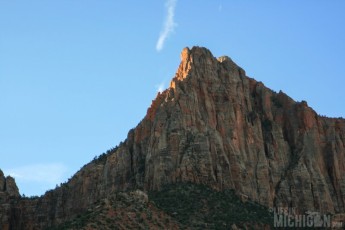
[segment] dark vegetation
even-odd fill
[[[230,229],[233,224],[239,227],[258,225],[262,227],[267,225],[273,226],[273,214],[269,212],[267,208],[252,201],[242,202],[233,190],[217,191],[203,185],[189,184],[167,185],[163,190],[149,193],[150,200],[159,208],[172,216],[180,223],[182,228],[189,227],[196,229]]]
[[[272,130],[273,126],[272,121],[267,118],[266,119],[262,121],[262,125],[263,131],[267,132],[265,133],[270,133]]]
[[[272,95],[271,98],[272,101],[274,106],[276,106],[278,108],[282,108],[283,106],[283,105],[277,96],[278,95]]]
[[[273,213],[269,212],[267,208],[261,205],[251,201],[243,201],[237,196],[233,190],[216,191],[204,185],[188,184],[177,184],[175,185],[167,185],[160,191],[153,191],[149,192],[149,202],[147,203],[137,199],[129,193],[120,193],[115,194],[110,198],[102,200],[72,220],[49,230],[86,229],[190,229],[231,229],[234,224],[239,228],[260,229],[273,226]]]
[[[153,206],[152,203],[146,201],[130,192],[119,192],[112,194],[107,198],[101,200],[93,205],[86,211],[78,215],[73,219],[55,227],[48,228],[48,230],[77,230],[86,229],[84,230],[95,229],[109,230],[120,229],[176,229],[178,225],[170,216]]]
[[[117,147],[114,147],[108,150],[104,153],[100,154],[99,156],[95,156],[91,163],[98,164],[105,164],[107,159],[107,155],[108,156],[114,153],[118,150],[119,146],[115,146]],[[122,141],[120,144],[121,147],[122,143]]]

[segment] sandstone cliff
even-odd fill
[[[40,229],[62,223],[115,192],[137,189],[146,190],[159,190],[162,185],[183,182],[189,182],[206,185],[219,190],[232,188],[241,194],[268,207],[279,206],[288,206],[297,207],[300,211],[313,210],[322,212],[341,213],[345,211],[345,120],[321,117],[304,102],[296,102],[282,92],[276,93],[255,80],[246,76],[245,71],[227,57],[215,58],[206,48],[194,47],[184,49],[181,54],[181,63],[168,89],[157,95],[146,115],[136,128],[130,131],[125,142],[105,155],[85,166],[65,184],[37,199],[17,199],[11,206],[12,211],[7,218],[2,212],[1,220],[16,220],[8,222],[2,222],[0,226],[9,226],[13,229]]]
[[[0,229],[10,229],[11,223],[12,221],[13,223],[13,205],[16,200],[20,199],[20,194],[14,179],[11,176],[5,177],[2,171],[0,169]]]

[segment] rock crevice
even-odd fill
[[[12,206],[14,213],[3,215],[0,227],[9,226],[13,229],[30,226],[22,229],[41,229],[66,221],[113,192],[139,189],[147,191],[161,189],[162,185],[184,182],[204,184],[219,190],[233,189],[240,194],[269,207],[294,207],[302,212],[307,210],[312,211],[339,213],[345,212],[345,120],[320,117],[304,102],[297,103],[282,92],[276,93],[255,80],[246,76],[245,71],[227,57],[214,58],[209,50],[199,47],[183,49],[179,68],[168,89],[157,95],[143,120],[128,135],[127,140],[100,160],[96,160],[83,167],[71,180],[54,190],[37,199],[17,199]],[[16,222],[6,222],[6,215],[16,215]],[[0,192],[3,184],[0,176]]]

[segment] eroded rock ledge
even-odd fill
[[[67,183],[37,199],[18,199],[10,205],[11,212],[1,214],[1,229],[41,229],[61,223],[74,217],[113,192],[140,189],[145,191],[152,190],[159,190],[163,185],[184,182],[204,184],[218,190],[230,189],[268,207],[278,206],[282,207],[293,206],[302,212],[306,210],[335,213],[345,212],[345,119],[335,119],[318,116],[316,112],[305,103],[296,102],[282,92],[276,93],[266,87],[261,83],[246,76],[245,71],[238,66],[228,57],[215,58],[206,48],[195,47],[183,49],[181,56],[181,64],[169,87],[154,100],[145,117],[136,128],[130,131],[125,142],[98,160],[92,162],[85,166]]]

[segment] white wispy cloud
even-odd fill
[[[163,93],[162,92],[164,91],[165,87],[165,82],[161,82],[160,84],[156,85],[157,92]]]
[[[175,9],[177,1],[178,0],[167,0],[166,4],[167,12],[167,13],[164,25],[159,37],[156,45],[156,49],[157,51],[161,51],[163,48],[164,44],[166,40],[169,36],[174,30],[174,29],[177,25],[174,20]]]
[[[30,165],[19,167],[4,170],[5,173],[15,178],[18,183],[39,183],[44,184],[48,186],[54,186],[61,183],[67,170],[67,169],[63,164],[55,163],[50,163],[48,164],[38,164]]]

